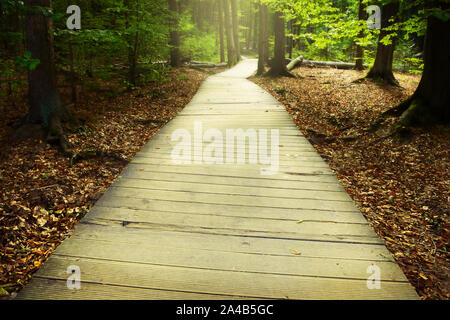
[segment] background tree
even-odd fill
[[[279,11],[275,11],[274,18],[274,31],[275,35],[274,54],[274,58],[272,59],[271,66],[270,70],[265,74],[268,76],[288,76],[293,77],[293,75],[287,71],[286,64],[286,47],[285,22],[283,13]]]
[[[360,45],[357,40],[356,44],[355,63],[355,68],[358,70],[363,70],[364,68],[364,47]],[[358,11],[358,17],[359,21],[365,24],[365,20],[367,19],[367,15],[364,7],[363,0],[359,0]],[[364,37],[364,30],[362,29],[359,34],[358,37],[360,39]]]
[[[39,64],[34,68],[30,68],[28,72],[28,95],[30,108],[25,122],[32,124],[44,124],[49,130],[49,134],[54,135],[61,139],[61,143],[64,148],[66,147],[65,139],[62,131],[61,121],[69,119],[69,111],[62,105],[57,86],[54,49],[53,44],[53,24],[52,19],[49,15],[52,5],[51,0],[28,0],[24,3],[28,8],[26,15],[26,49],[30,54],[31,58],[39,60]]]
[[[225,25],[227,44],[227,62],[229,66],[234,66],[237,62],[237,58],[236,51],[234,45],[234,41],[232,29],[232,24],[230,14],[230,5],[229,0],[222,0],[222,3],[224,11]]]
[[[225,62],[225,53],[224,46],[225,48],[224,41],[224,32],[223,27],[224,29],[224,23],[223,21],[224,17],[223,8],[223,4],[221,0],[217,0],[218,17],[219,25],[218,24],[219,32],[218,30],[219,35],[220,55],[220,62]]]
[[[268,8],[266,4],[259,2],[259,22],[260,28],[259,32],[258,55],[258,64],[257,75],[261,75],[265,73],[265,66],[268,60],[268,44],[269,46],[268,39]]]
[[[169,8],[173,15],[171,22],[172,22],[170,34],[170,40],[169,45],[171,46],[170,53],[170,65],[173,67],[179,67],[181,64],[180,43],[180,39],[178,29],[179,20],[178,17],[178,5],[177,0],[168,0]]]
[[[395,32],[390,29],[394,24],[394,20],[396,20],[399,9],[399,2],[394,0],[382,6],[382,10],[381,27],[375,61],[373,65],[366,76],[366,78],[383,81],[389,84],[398,86],[399,85],[394,76],[392,67],[393,63],[395,46],[396,36]]]
[[[237,1],[238,0],[230,0],[231,2],[232,16],[233,36],[234,46],[235,47],[236,61],[239,61],[241,58],[240,48],[239,31],[238,9]]]

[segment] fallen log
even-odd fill
[[[225,63],[215,63],[197,62],[191,61],[190,63],[186,64],[186,67],[191,68],[212,68],[223,67],[227,67],[227,64]]]
[[[302,66],[313,67],[329,67],[339,69],[343,69],[347,70],[356,68],[354,63],[336,62],[328,61],[324,61],[303,60],[302,65],[301,63]]]
[[[332,68],[349,70],[355,68],[355,63],[336,62],[332,61],[321,61],[307,60],[302,57],[304,56],[300,56],[292,60],[287,58],[286,57],[285,62],[287,66],[287,70],[290,71],[295,68],[302,66],[311,67],[328,67]],[[268,65],[271,66],[273,59],[272,57],[268,62]]]
[[[290,71],[296,67],[301,65],[302,64],[304,60],[303,56],[300,56],[290,61],[287,66],[287,70]]]

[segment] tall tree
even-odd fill
[[[394,0],[382,6],[382,12],[381,27],[375,60],[372,67],[366,76],[366,78],[383,81],[389,84],[398,86],[398,83],[394,76],[392,69],[393,58],[395,47],[395,36],[393,36],[393,31],[388,29],[393,25],[399,10],[399,4],[398,0]],[[385,44],[387,37],[389,38],[389,44]]]
[[[248,1],[247,21],[246,28],[247,26],[246,33],[246,49],[249,50],[251,46],[251,40],[253,24],[253,3],[250,1]]]
[[[259,18],[260,30],[259,34],[258,55],[258,64],[257,75],[262,75],[265,71],[265,66],[268,59],[268,50],[265,48],[268,48],[268,6],[260,1],[259,4]]]
[[[289,20],[288,23],[289,36],[287,38],[287,50],[289,58],[292,59],[293,48],[294,40],[293,42],[294,24],[294,20]]]
[[[355,66],[355,69],[359,70],[363,70],[364,68],[364,48],[356,42]],[[362,21],[366,20],[366,14],[364,9],[363,0],[359,0],[358,13],[358,18],[361,22]],[[357,38],[363,38],[364,36],[364,30],[362,29],[359,34]]]
[[[236,56],[236,60],[239,61],[240,59],[240,51],[239,32],[239,28],[238,11],[237,0],[230,0],[231,2],[232,18],[233,34],[233,38]]]
[[[227,45],[227,62],[229,66],[233,66],[237,63],[236,54],[233,37],[232,26],[230,14],[230,7],[229,0],[222,0],[222,5],[224,10],[225,24],[226,35]]]
[[[450,9],[450,4],[444,0],[432,0],[427,3],[429,15],[427,25],[424,48],[424,68],[421,80],[414,94],[408,99],[399,105],[383,114],[383,116],[400,116],[399,125],[427,125],[435,123],[450,123],[450,91],[447,89],[450,82],[450,22],[448,12]]]
[[[49,133],[56,135],[62,138],[63,134],[61,125],[61,121],[67,120],[69,116],[68,110],[62,105],[58,91],[57,84],[53,39],[53,22],[52,18],[41,10],[27,10],[26,15],[26,23],[25,27],[26,35],[26,50],[31,53],[31,57],[40,61],[36,68],[28,71],[28,95],[30,108],[26,119],[28,123],[40,124],[44,124],[50,129]],[[33,7],[41,7],[48,12],[52,7],[52,0],[28,0],[24,3],[28,8]]]
[[[170,49],[170,65],[173,67],[178,67],[181,65],[180,42],[180,38],[178,28],[179,23],[178,14],[178,5],[177,0],[168,0],[169,8],[173,16],[171,18],[171,23],[170,40],[169,44],[171,48]]]
[[[139,28],[138,17],[139,13],[138,6],[138,1],[126,0],[124,3],[127,8],[125,19],[125,25],[126,29],[130,29],[130,35],[127,36],[128,50],[128,55],[129,73],[128,80],[129,84],[128,86],[130,90],[131,87],[136,85],[137,71],[138,56],[139,38]]]
[[[223,5],[221,0],[217,0],[218,4],[217,8],[218,8],[219,31],[219,35],[220,55],[220,62],[225,62],[225,58],[224,41],[224,34],[223,9]]]
[[[279,11],[275,11],[274,18],[275,43],[274,46],[274,57],[272,61],[270,70],[265,74],[268,76],[274,76],[272,77],[281,76],[287,76],[294,77],[291,73],[287,71],[286,64],[286,57],[285,59],[286,51],[286,43],[285,26],[285,22],[283,13]]]
[[[254,6],[253,17],[253,33],[251,41],[252,41],[252,49],[256,50],[258,45],[258,20],[259,22],[258,15],[259,15],[258,12],[257,7],[258,9],[258,4],[255,2],[251,4]]]

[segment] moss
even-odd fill
[[[412,99],[410,103],[408,108],[402,114],[399,120],[399,124],[403,126],[423,126],[427,127],[435,124],[437,121],[436,117],[421,99],[416,97],[417,98]]]

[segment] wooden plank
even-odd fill
[[[103,198],[109,198],[117,196],[149,200],[153,199],[160,200],[167,200],[192,203],[206,203],[254,207],[307,209],[327,210],[334,211],[343,211],[354,212],[355,208],[353,202],[349,201],[327,200],[320,200],[303,197],[297,199],[266,197],[260,197],[256,198],[251,196],[239,195],[215,194],[208,194],[191,191],[171,191],[161,190],[139,189],[116,187],[113,186],[104,193]]]
[[[267,168],[267,166],[256,166],[251,170],[246,170],[245,166],[235,165],[177,165],[179,166],[158,165],[136,164],[130,163],[121,175],[126,176],[132,176],[138,173],[152,172],[155,171],[171,173],[192,174],[211,176],[228,176],[242,178],[251,178],[263,180],[268,179],[273,180],[304,181],[330,183],[338,183],[336,177],[331,173],[326,174],[324,170],[331,172],[329,169],[323,168],[302,168],[302,171],[286,172],[280,172],[276,174],[267,176],[261,175],[260,168]]]
[[[84,281],[96,283],[103,283],[108,285],[129,286],[153,289],[190,292],[204,294],[237,295],[257,298],[292,299],[417,299],[416,294],[408,283],[404,283],[381,281],[381,288],[377,290],[371,290],[367,288],[366,280],[356,280],[298,276],[281,275],[258,273],[236,272],[168,266],[161,266],[106,260],[102,260],[73,257],[63,257],[54,255],[49,260],[38,272],[36,276],[54,279],[67,280],[67,267],[71,265],[78,265],[82,273],[82,286]]]
[[[126,225],[126,228],[145,229],[175,231],[190,233],[196,233],[220,235],[232,235],[251,237],[298,240],[324,241],[333,242],[340,242],[366,244],[382,244],[382,241],[374,234],[365,235],[343,234],[337,234],[330,232],[321,234],[316,231],[310,229],[302,233],[275,232],[273,231],[260,231],[248,229],[230,228],[221,226],[216,228],[181,224],[170,224],[164,223],[160,224],[154,223],[136,222],[132,222]],[[128,221],[105,219],[98,219],[94,216],[86,219],[86,223],[101,225],[124,226],[122,225]]]
[[[266,208],[262,207],[254,207],[231,205],[212,204],[204,203],[192,203],[187,205],[183,202],[179,202],[168,200],[158,200],[136,199],[118,196],[107,199],[102,197],[97,201],[96,206],[111,208],[122,208],[140,210],[155,212],[173,212],[190,214],[239,217],[249,217],[263,219],[272,219],[296,221],[301,220],[325,221],[351,223],[366,223],[367,221],[358,211],[349,212],[303,209],[281,208],[274,209],[270,207]]]
[[[16,299],[19,300],[125,300],[214,300],[224,300],[253,299],[250,297],[243,297],[227,295],[222,295],[202,294],[191,292],[149,289],[136,286],[121,286],[104,284],[100,283],[83,281],[80,290],[71,290],[67,288],[67,279],[51,279],[34,276],[29,285],[22,289]]]
[[[343,238],[353,237],[357,239],[369,239],[370,243],[373,243],[373,238],[377,239],[368,225],[364,223],[341,223],[322,221],[306,220],[297,221],[281,220],[255,219],[251,217],[201,215],[193,214],[182,214],[174,212],[154,212],[151,214],[147,211],[119,208],[97,207],[86,218],[86,222],[101,220],[111,220],[119,223],[126,222],[131,227],[140,227],[135,225],[137,224],[151,228],[157,225],[171,227],[177,226],[180,228],[204,229],[219,230],[227,229],[236,234],[247,234],[252,233],[261,236],[272,236],[278,234],[278,237],[299,238],[304,237],[305,234],[320,236],[324,234],[339,235]]]
[[[267,238],[237,235],[224,235],[174,231],[151,229],[125,228],[123,226],[87,224],[82,222],[78,224],[71,238],[75,239],[94,240],[126,245],[138,245],[150,247],[192,249],[205,251],[226,252],[236,252],[262,255],[285,256],[292,256],[291,250],[301,253],[301,257],[320,258],[328,258],[352,260],[379,261],[394,261],[392,257],[383,244],[368,244],[303,240]]]
[[[124,179],[118,179],[114,184],[115,187],[122,187],[142,189],[180,191],[191,190],[197,192],[224,194],[243,195],[257,197],[295,198],[305,197],[312,199],[351,201],[349,196],[341,191],[304,190],[300,189],[284,189],[268,188],[241,186],[218,185],[203,183],[191,183],[182,181],[177,182],[153,180],[131,179],[122,178]]]
[[[408,282],[396,263],[391,261],[351,260],[343,259],[303,257],[301,253],[281,256],[254,254],[238,252],[224,252],[172,247],[158,247],[139,244],[119,244],[92,239],[88,240],[77,238],[58,247],[54,254],[59,256],[98,259],[166,266],[171,266],[237,272],[242,272],[302,276],[323,277],[364,280],[368,279],[367,268],[374,264],[381,269],[380,279],[385,281]]]
[[[170,173],[146,170],[145,172],[138,170],[130,174],[124,172],[115,180],[118,181],[123,178],[126,179],[151,180],[166,181],[183,181],[195,183],[203,183],[224,185],[237,186],[242,186],[268,188],[283,189],[289,190],[293,189],[310,190],[335,191],[340,191],[344,192],[343,188],[339,185],[326,182],[300,181],[290,181],[271,179],[267,179],[249,178],[208,175],[196,174]]]
[[[305,137],[301,136],[280,136],[279,145],[285,146],[296,147],[300,147],[311,146],[309,142]],[[167,135],[160,134],[162,135],[158,135],[149,142],[155,144],[165,144],[167,143],[171,145],[175,145],[179,143],[179,141],[171,141],[171,134],[165,134]],[[193,132],[189,131],[194,127],[192,126],[187,129],[193,137]],[[269,143],[271,138],[270,136],[270,132],[269,130],[267,137]],[[224,135],[225,139],[227,137]]]
[[[292,164],[280,163],[276,166],[279,171],[286,172],[309,173],[305,170],[309,170],[316,174],[318,173],[317,170],[330,173],[332,172],[328,166],[322,162],[304,161],[297,164]],[[174,158],[167,154],[159,154],[152,155],[154,154],[146,154],[146,156],[139,156],[135,158],[129,163],[139,165],[139,164],[148,165],[154,165],[163,164],[166,166],[180,166],[178,159]],[[242,170],[250,171],[254,171],[258,166],[261,170],[263,168],[267,168],[270,166],[260,164],[256,166],[248,163],[233,165],[231,167],[236,167]],[[215,164],[218,166],[230,167],[230,165],[224,163],[222,164]],[[191,159],[191,163],[196,166],[199,164],[194,163],[195,159]],[[294,162],[290,160],[291,163]]]
[[[329,168],[329,166],[320,159],[309,157],[304,157],[300,160],[286,159],[280,159],[279,167],[283,169],[284,171],[288,171],[288,168],[310,167],[321,168]],[[148,153],[139,153],[133,158],[132,163],[158,164],[163,163],[167,165],[173,165],[176,159],[172,159],[172,156],[169,154],[164,154],[160,153],[156,154]],[[245,164],[239,166],[245,166]]]

